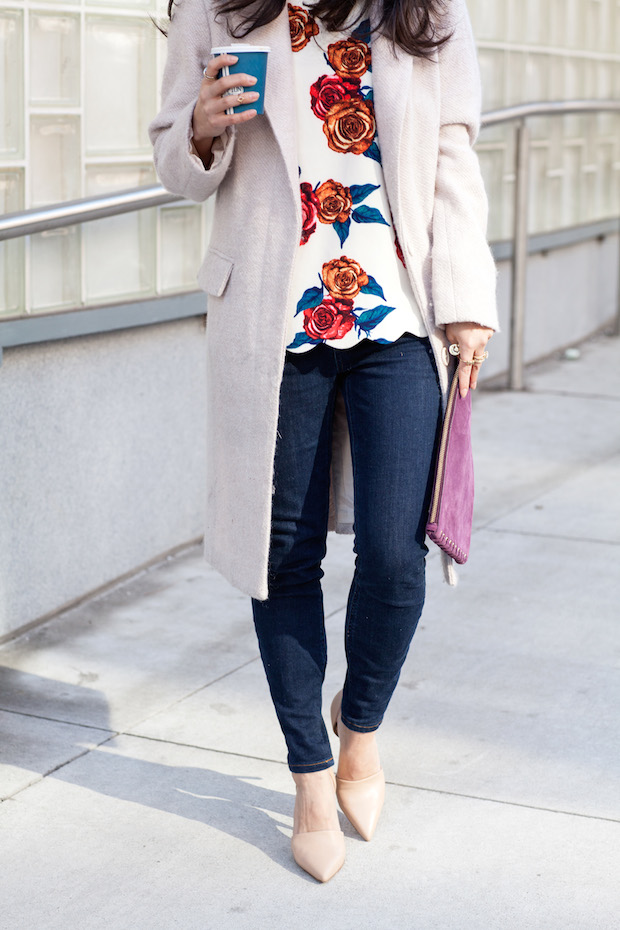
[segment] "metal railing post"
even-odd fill
[[[617,292],[617,311],[614,326],[612,331],[615,336],[620,336],[620,223],[618,230],[619,235],[618,256]]]
[[[527,279],[527,254],[529,175],[529,156],[530,134],[526,122],[522,121],[517,128],[515,168],[514,225],[510,317],[510,335],[509,386],[512,390],[523,390],[525,304]]]

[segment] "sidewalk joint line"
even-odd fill
[[[515,801],[480,796],[443,789],[427,787],[396,782],[386,781],[386,783],[392,786],[461,798],[468,799],[537,811],[608,822],[616,824],[620,823],[620,819],[616,818],[547,807]]]
[[[94,746],[88,747],[66,760],[59,763],[47,771],[40,774],[40,776],[26,785],[22,785],[11,794],[0,799],[2,803],[15,798],[23,792],[41,783],[50,776],[67,766],[93,752],[94,750],[99,748],[118,736],[119,734],[114,731],[107,731],[110,735]]]
[[[574,398],[588,400],[620,402],[620,398],[614,395],[600,394],[592,394],[559,389],[538,389],[534,388],[526,391],[527,394],[539,396],[541,395]]]
[[[251,754],[202,746],[201,745],[146,735],[129,731],[125,731],[117,735],[153,742],[184,748],[189,748],[205,752],[209,752],[221,755],[228,755],[249,760],[260,761],[285,766],[287,764],[285,761]]]
[[[543,490],[538,490],[529,494],[523,500],[500,513],[490,517],[474,526],[474,532],[491,528],[493,524],[500,520],[505,519],[545,498],[570,482],[582,477],[594,468],[607,464],[618,457],[618,451],[615,449],[602,457],[598,457],[589,461],[578,463],[568,472],[554,478],[552,484]]]
[[[337,608],[336,608],[329,613],[325,615],[325,619],[326,621],[330,619],[338,613],[342,611],[342,610],[346,610],[346,604],[343,604],[343,605]]]
[[[510,534],[515,535],[561,540],[569,542],[584,543],[591,543],[603,545],[620,546],[620,541],[596,539],[594,538],[569,536],[558,534],[536,531],[522,530],[490,526],[486,526],[484,529],[489,532]]]
[[[260,655],[257,655],[247,661],[184,695],[162,708],[156,710],[146,716],[131,724],[130,728],[138,726],[144,723],[154,717],[167,712],[176,706],[215,684],[221,681],[252,664],[260,659]],[[124,729],[119,733],[123,734],[128,731]]]
[[[487,797],[449,790],[409,784],[387,780],[386,785],[471,800],[561,815],[614,823],[620,823],[620,819],[568,810],[551,808],[527,803],[498,798]],[[137,739],[206,752],[286,766],[286,762],[276,759],[198,745],[190,743],[124,731],[116,736],[126,736],[133,739]],[[107,740],[85,752],[95,751],[105,744]]]
[[[71,721],[50,716],[0,707],[0,712],[20,716],[52,722],[56,722],[64,725],[84,728],[112,734],[117,732],[108,727],[104,727],[93,724],[89,724]]]

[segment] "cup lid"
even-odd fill
[[[227,53],[231,54],[235,54],[238,52],[270,52],[270,47],[266,46],[259,46],[241,43],[242,44],[236,44],[225,46],[213,47],[211,50],[212,55],[223,54]]]

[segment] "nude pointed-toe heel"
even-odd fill
[[[383,807],[385,796],[385,778],[382,770],[366,778],[357,780],[347,780],[337,777],[337,798],[341,809],[351,824],[366,841],[370,841],[373,836]]]
[[[370,841],[374,834],[383,807],[385,796],[385,776],[382,768],[377,773],[360,780],[347,780],[336,776],[336,794],[341,809],[351,824],[366,841]],[[342,690],[333,699],[331,707],[331,720],[334,733],[338,736],[338,717],[340,713],[342,698]]]
[[[297,864],[319,882],[327,882],[341,869],[345,860],[345,849],[344,834],[338,830],[328,830],[294,834],[291,843],[293,856]]]
[[[305,871],[320,882],[328,882],[342,867],[345,860],[345,839],[342,830],[324,830],[299,833],[292,836],[291,843],[292,852],[295,862]],[[335,791],[336,787],[336,777],[330,769]]]

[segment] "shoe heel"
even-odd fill
[[[333,731],[337,737],[338,735],[338,730],[337,723],[341,708],[343,692],[341,689],[335,696],[332,702],[330,710],[331,720]]]

